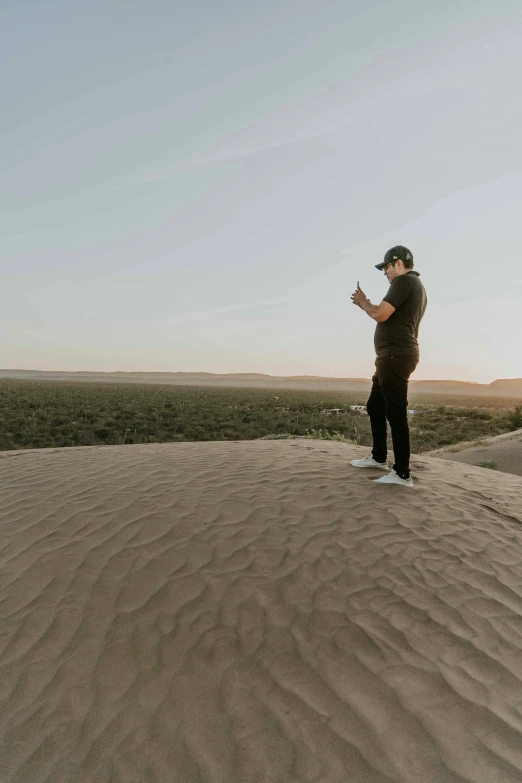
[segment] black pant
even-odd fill
[[[407,415],[407,399],[409,378],[418,364],[418,356],[389,356],[376,359],[376,371],[372,379],[372,388],[366,407],[370,418],[373,440],[372,457],[379,462],[385,462],[387,458],[387,419],[390,425],[395,461],[393,468],[401,478],[410,478],[409,464],[410,450],[409,429]]]

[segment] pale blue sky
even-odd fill
[[[450,378],[488,382],[501,377],[522,377],[522,354],[519,337],[522,308],[522,106],[519,83],[522,70],[522,12],[518,3],[465,0],[461,3],[361,2],[198,0],[57,0],[44,3],[0,0],[0,160],[2,175],[0,202],[3,268],[0,367],[30,369],[243,372],[370,377],[373,371],[373,321],[349,300],[357,280],[373,302],[382,300],[388,281],[374,268],[389,247],[400,242],[411,248],[430,303],[420,332],[421,362],[413,378]]]

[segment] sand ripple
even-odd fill
[[[261,441],[57,449],[0,453],[0,779],[6,783],[274,783],[520,783],[522,779],[522,479],[480,469],[424,457],[414,458],[415,491],[372,484],[372,472],[352,469],[348,461],[366,450],[320,441]]]

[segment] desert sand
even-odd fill
[[[522,478],[425,456],[413,458],[414,489],[372,483],[382,473],[352,468],[349,460],[367,455],[368,449],[327,441],[278,441],[185,443],[0,452],[0,780],[4,783],[480,783],[519,783],[522,779]]]
[[[522,476],[522,430],[518,430],[502,435],[483,439],[479,445],[460,444],[456,444],[451,447],[429,452],[429,456],[474,465],[486,462],[493,462],[499,471],[515,475]]]

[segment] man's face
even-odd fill
[[[400,275],[401,271],[399,267],[403,265],[401,260],[399,260],[395,262],[395,266],[390,262],[383,270],[387,278],[390,283],[397,277]]]

